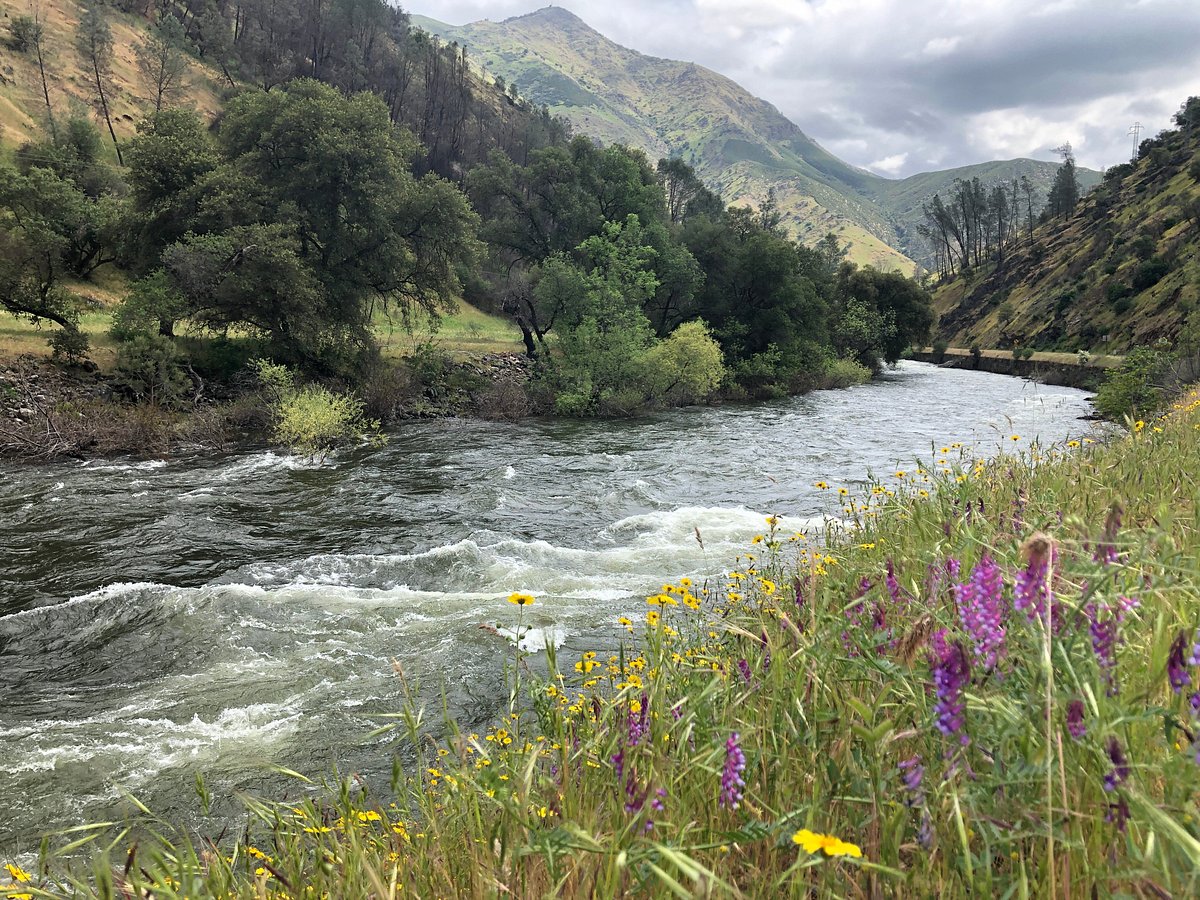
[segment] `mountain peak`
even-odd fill
[[[584,20],[564,7],[550,5],[529,13],[504,20],[504,24],[520,22],[541,22],[561,28],[590,28]]]

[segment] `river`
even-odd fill
[[[538,596],[529,616],[539,635],[566,641],[566,653],[613,644],[624,634],[616,618],[644,613],[643,596],[665,580],[716,573],[742,551],[770,512],[783,515],[789,531],[839,513],[837,493],[815,488],[817,480],[853,489],[867,478],[930,459],[938,446],[962,441],[986,456],[1014,446],[1010,436],[1054,442],[1088,433],[1086,393],[995,375],[906,362],[869,385],[764,404],[681,410],[620,422],[534,421],[511,425],[469,421],[439,421],[399,426],[384,449],[338,456],[318,467],[271,451],[153,461],[98,461],[38,466],[0,464],[0,855],[35,851],[40,833],[122,813],[121,792],[131,792],[164,817],[198,822],[194,775],[203,772],[216,796],[299,789],[266,768],[273,764],[315,775],[357,772],[384,791],[398,742],[363,737],[400,703],[390,659],[397,658],[437,712],[443,686],[451,714],[471,728],[486,722],[503,698],[501,671],[509,642],[478,625],[511,623],[515,609],[503,599],[518,589]]]

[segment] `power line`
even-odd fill
[[[1128,131],[1127,136],[1132,136],[1133,140],[1133,147],[1131,157],[1131,162],[1136,163],[1139,157],[1140,138],[1140,134],[1143,128],[1141,122],[1135,122]]]

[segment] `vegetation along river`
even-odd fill
[[[1012,448],[1011,435],[1050,443],[1085,434],[1086,394],[997,375],[906,363],[870,385],[760,405],[680,410],[626,422],[536,421],[513,425],[443,420],[400,427],[382,450],[339,456],[317,467],[271,452],[146,462],[107,461],[0,469],[0,851],[28,853],[41,832],[120,813],[122,791],[131,792],[161,815],[200,823],[193,776],[203,772],[214,794],[299,792],[298,783],[268,771],[272,764],[312,774],[361,772],[373,786],[386,791],[398,738],[362,739],[401,703],[392,657],[421,685],[436,719],[443,684],[450,713],[472,728],[492,717],[505,694],[501,673],[509,641],[477,626],[515,621],[509,592],[531,591],[533,637],[564,640],[568,656],[590,648],[615,647],[624,634],[617,617],[643,615],[645,595],[666,580],[716,573],[731,563],[774,512],[789,532],[841,513],[837,491],[816,489],[817,480],[855,489],[873,472],[886,477],[956,440],[985,455]]]

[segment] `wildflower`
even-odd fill
[[[1085,736],[1087,729],[1084,719],[1084,703],[1080,700],[1076,699],[1069,704],[1066,716],[1066,726],[1069,733],[1074,740],[1079,740]]]
[[[1130,811],[1124,798],[1120,796],[1115,803],[1109,804],[1108,812],[1105,821],[1114,824],[1118,831],[1125,832],[1126,823],[1130,816]]]
[[[657,627],[660,622],[661,618],[660,614],[656,611],[652,610],[647,615],[647,623],[652,627]]]
[[[824,481],[819,481],[815,483],[814,487],[820,490],[827,490],[829,487],[828,483]]]
[[[755,545],[761,545],[765,540],[765,535],[760,534],[753,536],[751,543]]]
[[[1118,629],[1118,622],[1115,616],[1104,617],[1103,613],[1094,604],[1090,604],[1087,609],[1089,620],[1089,627],[1094,653],[1103,676],[1108,686],[1110,696],[1116,696],[1117,688],[1113,674],[1116,664],[1116,648],[1119,640]]]
[[[1194,639],[1194,643],[1190,657],[1188,661],[1191,666],[1200,666],[1200,629],[1198,629]]]
[[[1177,694],[1189,685],[1191,681],[1187,668],[1187,662],[1185,658],[1186,644],[1186,633],[1181,630],[1172,644],[1168,660],[1168,671],[1169,681],[1173,691]]]
[[[744,754],[739,745],[739,736],[738,732],[733,732],[725,744],[726,758],[721,779],[719,805],[734,810],[738,808],[743,797],[742,789],[745,785],[743,775],[746,765]]]
[[[1010,439],[1014,442],[1019,442],[1022,438],[1018,435],[1012,435]]]
[[[507,598],[509,603],[521,606],[525,606],[532,605],[535,601],[533,595],[522,593],[513,593]]]
[[[838,493],[840,496],[845,497],[849,495],[849,491],[846,487],[842,487],[838,489]]]
[[[16,883],[29,883],[32,879],[32,875],[15,864],[5,864],[3,868]]]
[[[975,661],[986,670],[992,669],[996,664],[1004,648],[1006,632],[1002,624],[1004,613],[1002,593],[1002,576],[999,568],[987,554],[973,570],[970,581],[957,586],[955,590],[963,625],[973,641]]]
[[[1124,754],[1119,742],[1116,737],[1110,737],[1107,747],[1107,753],[1113,768],[1105,775],[1103,788],[1107,792],[1113,792],[1125,782],[1129,774],[1129,768],[1128,761]]]
[[[854,844],[843,841],[833,836],[814,833],[805,828],[793,834],[792,841],[810,854],[814,854],[821,850],[828,857],[847,856],[855,858],[861,858],[863,854],[861,848]]]
[[[1044,618],[1046,604],[1050,599],[1047,581],[1050,573],[1050,563],[1053,556],[1053,541],[1048,537],[1039,533],[1030,537],[1022,547],[1022,553],[1027,559],[1027,566],[1017,574],[1014,589],[1014,607],[1019,610],[1024,610],[1030,622]]]
[[[900,584],[896,575],[893,561],[889,559],[886,565],[887,574],[885,581],[889,596],[893,605],[899,606],[905,598],[904,598]]]
[[[899,767],[905,791],[904,803],[909,809],[920,810],[921,818],[918,833],[918,840],[921,847],[927,850],[932,848],[933,842],[932,820],[926,807],[923,786],[924,769],[920,756],[914,756],[901,762]]]
[[[749,684],[753,681],[752,671],[746,659],[742,658],[738,660],[737,664],[739,671],[747,684]]]
[[[962,694],[970,679],[970,663],[960,643],[946,644],[943,630],[935,636],[941,645],[933,665],[933,674],[937,700],[935,711],[937,715],[936,726],[943,735],[951,736],[960,733],[965,723],[965,704]],[[968,740],[966,734],[961,738],[964,745]]]
[[[665,799],[667,796],[667,792],[665,788],[658,788],[655,793],[655,798],[651,802],[651,808],[657,812],[661,812],[665,810]]]

